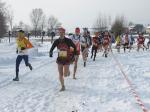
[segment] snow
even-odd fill
[[[1,98],[0,108],[1,112],[142,112],[142,110],[136,102],[136,101],[132,94],[131,89],[126,81],[123,76],[118,66],[114,60],[111,53],[108,58],[102,57],[102,53],[98,53],[95,63],[89,57],[86,68],[83,67],[82,57],[80,56],[77,73],[77,80],[73,80],[72,76],[65,78],[66,91],[59,93],[60,85],[58,78],[58,74],[56,61],[57,51],[55,50],[53,58],[49,58],[48,53],[51,46],[51,42],[37,43],[33,38],[32,42],[34,43],[34,48],[30,50],[30,61],[33,67],[33,71],[31,71],[25,66],[23,61],[20,67],[20,82],[13,82],[12,79],[15,75],[15,70],[16,50],[16,46],[14,41],[9,44],[3,41],[0,45],[0,84],[0,100]],[[115,57],[118,59],[121,64],[124,71],[133,84],[134,89],[135,89],[147,108],[150,109],[150,60],[150,51],[144,51],[136,52],[136,49],[130,52],[124,53],[122,49],[120,54],[116,53],[116,49],[113,49]],[[71,65],[70,70],[73,71],[73,65]]]

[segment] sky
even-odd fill
[[[125,17],[128,21],[132,21],[134,23],[138,23],[146,25],[146,24],[150,24],[150,12],[149,14],[150,8],[150,0],[2,0],[2,1],[7,3],[8,7],[9,5],[13,11],[14,15],[14,21],[15,23],[19,23],[19,21],[22,21],[27,24],[31,24],[30,20],[30,16],[29,16],[33,8],[42,8],[47,17],[51,15],[55,16],[62,24],[63,27],[69,30],[71,30],[78,26],[79,27],[92,27],[100,13],[105,15],[107,16],[111,16],[113,22],[113,17],[114,19],[116,15],[124,15]]]

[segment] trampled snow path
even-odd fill
[[[11,76],[6,75],[6,76],[0,78],[1,81],[5,78],[4,82],[0,82],[0,95],[1,102],[0,107],[1,112],[143,112],[137,104],[131,92],[129,87],[121,73],[118,67],[114,61],[111,56],[106,59],[99,54],[99,55],[94,63],[90,58],[85,69],[83,66],[82,60],[80,57],[77,75],[78,80],[73,80],[71,76],[65,79],[66,91],[64,92],[59,92],[60,86],[58,78],[57,66],[55,62],[55,58],[49,59],[48,55],[37,57],[31,61],[34,67],[34,70],[30,72],[28,69],[21,69],[21,77],[20,82],[13,82],[6,79],[10,79],[14,76],[13,68],[8,68],[13,65],[8,66],[7,70],[10,71]],[[132,53],[120,54],[115,54],[123,66],[124,71],[128,74],[129,78],[133,83],[135,88],[140,95],[146,106],[146,107],[150,108],[150,73],[150,62],[146,61],[150,59],[150,52],[142,52],[138,53],[133,51]],[[6,70],[1,69],[2,65],[0,67],[3,76]],[[71,70],[73,68],[71,65]],[[9,84],[4,84],[7,82]],[[21,65],[23,67],[25,66]]]

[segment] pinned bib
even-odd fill
[[[59,57],[64,58],[68,57],[67,56],[67,51],[59,51]]]

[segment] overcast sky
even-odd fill
[[[72,29],[77,26],[82,27],[91,27],[99,14],[100,13],[101,13],[112,16],[113,19],[117,14],[121,15],[125,15],[125,16],[129,21],[133,21],[135,23],[149,24],[150,22],[150,0],[1,0],[7,3],[7,5],[10,5],[13,10],[15,18],[14,19],[15,23],[19,23],[17,22],[22,21],[25,23],[30,24],[30,20],[29,16],[33,8],[42,8],[45,13],[47,16],[52,15],[53,15],[58,18],[58,19],[63,25],[66,29]]]

